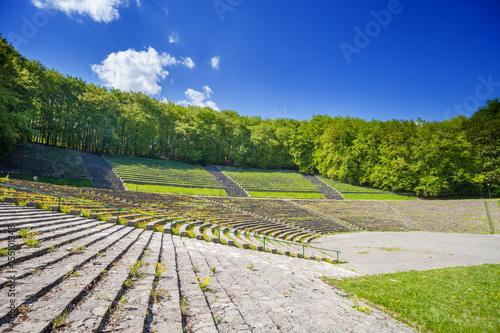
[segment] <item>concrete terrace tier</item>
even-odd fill
[[[369,315],[352,308],[354,302],[320,280],[321,276],[341,278],[359,276],[357,273],[326,263],[255,251],[135,228],[107,223],[90,227],[85,235],[69,232],[65,239],[41,243],[35,254],[29,246],[23,246],[15,252],[16,260],[8,270],[2,269],[0,277],[0,287],[7,288],[8,278],[15,271],[16,279],[16,292],[13,315],[9,316],[9,307],[0,308],[0,330],[14,332],[54,331],[59,332],[236,332],[414,332],[411,329],[375,309]],[[30,224],[36,224],[36,209],[0,204],[0,214],[13,216],[27,212],[35,214]],[[10,305],[8,293],[0,293],[0,301]],[[59,213],[49,213],[58,218]]]

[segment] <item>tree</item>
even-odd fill
[[[482,107],[463,123],[463,128],[469,142],[471,142],[474,148],[474,153],[481,162],[481,166],[478,171],[482,173],[486,182],[491,184],[495,193],[500,193],[500,103],[499,98],[496,98],[492,100],[488,100],[486,105]]]
[[[0,34],[0,128],[0,155],[3,155],[11,149],[16,142],[26,139],[31,131],[28,126],[28,122],[30,117],[29,108],[24,108],[23,98],[27,91],[27,86],[26,77],[22,70],[22,64],[25,60],[20,55]]]

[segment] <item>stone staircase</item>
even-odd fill
[[[249,197],[248,193],[231,179],[221,171],[215,166],[208,166],[203,168],[210,173],[222,186],[226,192],[227,196],[232,197]]]
[[[126,187],[121,180],[115,173],[111,167],[105,159],[99,154],[95,154],[81,151],[80,155],[87,168],[88,171],[91,176],[92,185],[97,188],[111,189],[118,190],[122,190],[127,191]]]
[[[22,237],[11,241],[16,245],[10,255],[0,257],[0,302],[10,305],[0,308],[0,330],[6,332],[331,332],[412,332],[412,330],[375,309],[371,315],[354,310],[352,301],[320,280],[321,276],[342,278],[358,276],[358,274],[331,264],[248,250],[162,233],[92,220],[85,224],[83,217],[73,223],[86,229],[70,231],[70,225],[63,226],[62,214],[0,203],[0,229],[5,232],[14,222],[15,234],[24,227],[31,226],[34,232],[55,236],[45,238],[37,248],[23,244]],[[59,221],[60,228],[42,233],[37,224],[42,225],[49,214]]]
[[[337,191],[314,175],[308,175],[302,174],[303,177],[318,187],[318,188],[325,197],[326,199],[343,200],[344,200],[344,197]]]

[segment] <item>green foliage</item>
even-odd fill
[[[24,68],[24,63],[27,61],[0,35],[0,132],[0,157],[10,150],[15,143],[21,140],[25,140],[31,132],[28,126],[31,111],[30,102],[30,93],[29,89],[30,81],[29,75]]]
[[[341,282],[335,278],[323,280],[329,283],[336,285],[355,295],[354,300],[363,298],[376,304],[383,310],[397,319],[410,324],[415,323],[420,326],[420,330],[429,330],[433,332],[498,332],[500,328],[500,315],[498,311],[500,292],[500,264],[490,265],[485,264],[480,266],[458,267],[432,270],[419,272],[415,271],[376,275],[345,279]]]
[[[498,98],[488,101],[487,105],[481,108],[470,118],[464,121],[462,126],[465,131],[467,139],[473,146],[473,152],[482,162],[481,169],[485,182],[491,183],[492,194],[500,195],[500,130],[500,102]]]

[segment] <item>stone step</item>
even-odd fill
[[[128,332],[142,332],[146,318],[154,287],[155,273],[160,254],[162,243],[162,233],[153,233],[146,252],[141,260],[142,264],[139,269],[141,276],[131,279],[133,283],[131,287],[127,288],[120,298],[126,300],[111,314],[107,323],[102,329],[105,331]]]
[[[179,231],[180,234],[187,232],[188,229],[192,228],[196,225],[197,225],[201,224],[205,222],[204,220],[193,220],[186,223],[184,223],[180,226]]]
[[[77,269],[60,283],[52,288],[33,303],[27,306],[27,310],[23,314],[28,317],[19,316],[7,329],[13,332],[22,332],[26,333],[30,332],[35,328],[39,330],[47,329],[52,326],[55,317],[60,316],[79,300],[85,296],[86,290],[90,289],[92,285],[100,281],[104,274],[112,265],[135,241],[142,231],[134,230],[121,238],[101,255],[92,259]]]
[[[162,249],[160,261],[163,266],[167,268],[158,280],[155,288],[159,293],[160,300],[152,304],[150,308],[150,313],[152,317],[149,327],[149,332],[181,332],[183,331],[179,289],[176,262],[176,256],[172,237],[178,237],[167,234],[163,234]]]
[[[188,308],[187,315],[185,318],[187,327],[193,332],[204,332],[208,333],[213,332],[218,332],[218,330],[212,313],[202,290],[199,288],[196,269],[190,258],[189,253],[182,240],[180,237],[172,237],[177,259],[177,269],[179,278],[182,303],[186,303]]]
[[[64,228],[60,230],[55,230],[49,231],[40,235],[37,235],[36,238],[40,243],[44,242],[48,240],[52,240],[73,233],[91,228],[103,223],[104,222],[97,222],[91,221],[88,223]],[[15,248],[18,249],[22,247],[28,247],[28,245],[25,245],[24,242],[17,243]],[[8,246],[8,241],[0,241],[0,247]],[[21,241],[21,239],[18,240]]]
[[[53,249],[69,244],[73,243],[88,236],[91,236],[103,230],[109,229],[113,227],[112,225],[108,224],[104,225],[100,225],[96,224],[94,227],[75,233],[52,240],[47,241],[41,244],[40,248],[30,247],[24,247],[16,252],[14,261],[9,261],[7,257],[0,257],[0,269],[13,264],[19,263],[34,257],[41,256],[49,252]]]
[[[6,218],[8,219],[17,218],[23,216],[29,216],[33,214],[40,214],[38,215],[47,214],[51,214],[51,212],[31,207],[13,208],[16,206],[8,206],[8,209],[5,207],[0,208],[0,221],[2,221]],[[16,214],[14,215],[11,214]]]
[[[1,225],[14,224],[25,223],[22,221],[27,221],[27,220],[35,222],[40,221],[46,221],[51,219],[60,218],[62,219],[67,218],[72,218],[66,214],[60,213],[56,213],[47,211],[47,213],[41,213],[37,211],[29,214],[24,214],[20,216],[13,216],[10,218],[4,218],[0,220]]]
[[[56,284],[63,281],[64,277],[70,274],[76,269],[85,264],[96,256],[97,253],[104,251],[109,247],[116,243],[120,239],[135,229],[129,228],[124,228],[104,240],[96,244],[90,246],[85,250],[70,257],[60,261],[53,265],[46,267],[39,273],[33,274],[23,280],[18,286],[18,291],[16,288],[16,300],[17,298],[16,308],[42,295]],[[8,316],[9,308],[0,308],[0,322]],[[7,298],[7,294],[0,294],[0,302],[10,302]]]
[[[35,223],[29,223],[16,226],[18,231],[15,235],[15,237],[20,239],[19,231],[23,229],[32,229],[29,231],[36,233],[38,239],[43,239],[39,236],[52,232],[59,230],[63,230],[63,229],[72,227],[81,226],[91,223],[96,223],[91,220],[80,218],[75,218],[73,219],[63,220],[56,223],[52,225],[40,226]],[[4,233],[0,235],[0,242],[8,240],[11,235]]]
[[[204,256],[200,252],[198,249],[200,242],[188,239],[183,239],[182,241],[188,250],[192,263],[197,268],[199,280],[200,279],[212,278],[208,285],[208,289],[204,293],[206,299],[209,305],[214,318],[217,318],[217,329],[222,332],[230,332],[234,331],[241,332],[251,332],[251,331],[238,309],[231,300],[231,299],[226,292],[223,285],[217,280],[217,267],[215,266],[211,267]]]
[[[70,216],[66,215],[66,216],[62,218],[57,216],[52,218],[48,218],[41,221],[36,219],[27,219],[19,220],[14,223],[8,223],[4,225],[0,225],[0,228],[7,228],[5,229],[1,229],[0,234],[4,233],[9,232],[8,227],[15,227],[17,233],[20,229],[29,227],[38,228],[44,227],[66,223],[70,222],[89,221],[88,219],[77,217]]]
[[[349,320],[342,317],[346,311],[331,311],[329,304],[337,303],[342,297],[335,294],[334,290],[326,285],[318,283],[321,275],[342,277],[357,276],[355,272],[350,272],[326,263],[308,261],[254,251],[250,252],[232,248],[230,253],[218,250],[216,245],[210,247],[208,243],[197,246],[210,267],[216,267],[215,275],[247,324],[253,332],[331,332],[333,327],[338,327],[340,331],[350,331],[346,326]],[[357,310],[345,308],[349,314],[358,317]],[[382,323],[377,324],[379,331],[384,331]],[[343,326],[336,326],[339,321]],[[311,289],[316,291],[310,294]]]
[[[43,253],[44,255],[36,257],[31,256],[22,261],[23,262],[14,263],[15,267],[16,280],[19,280],[32,274],[34,271],[42,269],[47,266],[55,263],[67,257],[77,253],[82,249],[86,248],[108,236],[122,229],[123,228],[118,227],[116,228],[109,228],[105,229],[103,228],[96,233],[84,237],[70,244],[56,248],[52,250],[50,249]],[[4,284],[0,283],[0,287]]]
[[[213,246],[205,247],[199,247],[199,251],[204,257],[210,267],[216,267],[215,276],[220,285],[224,286],[224,290],[228,297],[237,309],[242,318],[251,332],[281,332],[266,311],[262,311],[256,302],[248,302],[248,297],[251,292],[251,289],[241,287],[241,280],[246,278],[244,274],[250,271],[248,268],[240,268],[240,264],[237,268],[242,270],[240,276],[234,277],[237,279],[228,285],[228,276],[232,270],[231,265],[228,265],[228,258],[222,258],[219,250],[215,244]],[[242,262],[246,265],[248,264],[247,257],[239,257]],[[230,255],[236,255],[233,250]],[[267,296],[261,294],[264,300]],[[258,282],[263,284],[263,281]]]
[[[165,218],[167,219],[163,219],[155,220],[151,221],[146,224],[146,229],[149,230],[154,230],[154,226],[157,225],[162,225],[162,226],[170,222],[171,220],[171,218]]]
[[[80,332],[93,332],[97,331],[105,325],[107,317],[112,308],[119,306],[118,302],[121,297],[122,288],[126,288],[124,283],[129,277],[130,273],[131,263],[136,263],[141,257],[152,236],[152,232],[142,232],[138,239],[115,265],[107,271],[101,280],[93,288],[84,299],[76,305],[74,309],[69,314],[66,320],[66,324],[57,330],[64,333]]]

